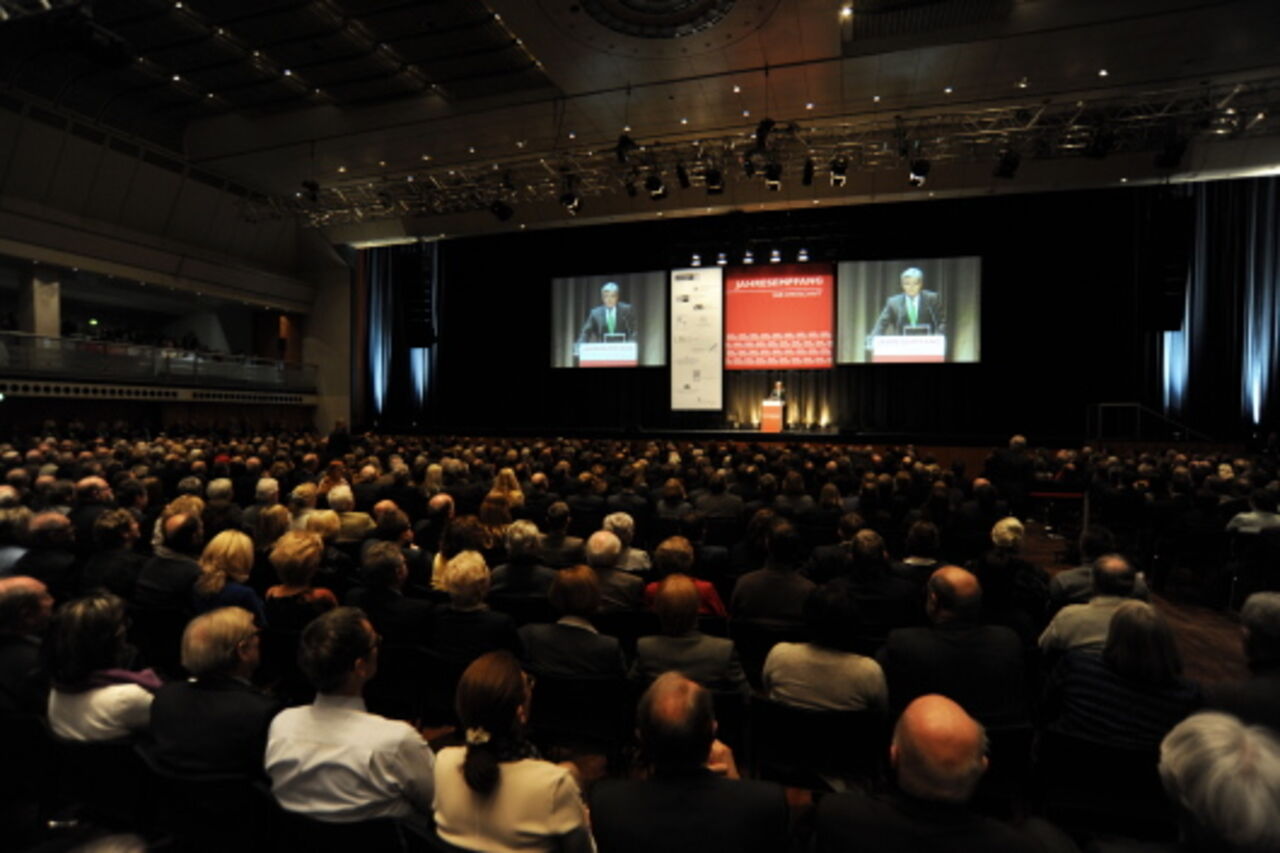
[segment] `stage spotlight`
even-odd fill
[[[779,191],[781,187],[782,165],[777,162],[770,162],[765,169],[765,181],[767,189],[771,191]]]
[[[575,215],[581,210],[581,199],[574,191],[567,191],[560,196],[559,202],[566,210],[571,215]]]
[[[489,205],[489,209],[500,222],[506,222],[512,218],[514,211],[512,207],[500,199],[496,199]]]
[[[1018,152],[1010,150],[1006,150],[1001,154],[994,172],[994,177],[1006,179],[1014,179],[1020,165],[1021,158]]]
[[[803,168],[802,177],[802,184],[805,186],[811,186],[814,178],[815,166],[812,158],[806,158]]]
[[[719,266],[726,266],[728,262],[727,260],[727,256],[725,252],[719,252],[717,255],[716,264]]]
[[[775,121],[766,117],[758,123],[755,134],[757,144],[757,148],[762,150],[766,147],[768,136],[775,126]]]
[[[781,250],[776,248],[771,250],[770,257],[770,263],[780,263],[782,259]]]
[[[665,185],[660,176],[656,173],[652,173],[644,180],[644,186],[651,199],[656,201],[665,198],[667,194]]]
[[[797,262],[804,263],[809,261],[809,254],[806,248],[800,248],[797,253]]]
[[[930,162],[925,159],[917,159],[910,162],[908,183],[914,187],[922,187],[926,182],[931,166]]]
[[[687,189],[691,186],[688,172],[683,163],[677,163],[676,168],[676,174],[679,184],[682,189]]]
[[[627,163],[631,152],[637,150],[639,146],[630,136],[624,133],[619,138],[615,148],[615,152],[618,162],[622,164]]]
[[[722,194],[724,190],[723,176],[721,172],[718,168],[708,167],[705,171],[705,182],[706,190],[708,195],[715,195]]]
[[[743,255],[742,263],[745,265],[754,265],[754,253],[750,250],[746,250]]]
[[[847,178],[846,176],[848,165],[847,160],[842,157],[837,157],[832,160],[829,166],[830,170],[830,185],[834,187],[845,187]]]
[[[702,262],[701,255],[698,253],[693,253],[691,256],[690,266],[695,267],[702,267]]]

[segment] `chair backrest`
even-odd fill
[[[1035,779],[1039,780],[1045,816],[1068,831],[1113,832],[1136,838],[1159,840],[1171,838],[1177,829],[1174,810],[1164,793],[1158,772],[1158,751],[1154,749],[1125,749],[1051,731],[1042,732],[1037,744]]]
[[[145,766],[134,750],[134,738],[99,741],[74,741],[61,738],[45,727],[44,734],[51,746],[54,758],[56,787],[54,796],[57,801],[79,805],[86,817],[114,828],[131,829],[141,825],[145,802],[144,792],[146,775]]]
[[[295,851],[299,853],[351,853],[355,851],[367,851],[379,853],[407,853],[410,849],[404,828],[399,821],[387,818],[348,823],[321,822],[299,814],[278,810],[271,835],[273,845],[270,849],[278,851]]]
[[[759,689],[761,685],[761,674],[765,659],[774,645],[780,642],[802,642],[808,639],[807,630],[802,624],[769,620],[730,619],[728,626],[729,635],[733,640],[745,673],[752,686]]]
[[[561,678],[540,675],[534,688],[530,722],[530,737],[543,747],[565,746],[615,756],[630,738],[634,727],[634,713],[637,696],[637,686],[623,678]]]
[[[874,782],[881,777],[888,745],[888,727],[884,715],[877,709],[854,711],[828,711],[801,709],[765,698],[753,697],[748,706],[750,749],[750,764],[757,776],[803,787],[822,787],[821,777],[830,776]]]
[[[505,613],[510,616],[517,627],[529,624],[551,622],[556,620],[557,614],[546,596],[492,594],[487,598],[487,602],[493,610]]]
[[[146,743],[133,747],[147,771],[147,800],[155,817],[155,828],[176,839],[178,849],[192,853],[219,853],[226,850],[265,851],[274,814],[278,810],[273,799],[262,797],[254,786],[262,783],[250,776],[233,774],[211,775],[184,774],[168,769],[159,761]]]
[[[128,632],[130,641],[139,651],[146,665],[155,669],[171,679],[182,679],[186,674],[180,663],[180,652],[181,638],[189,619],[188,614],[180,610],[164,608],[149,608],[130,606],[129,611],[130,626]]]
[[[634,657],[638,637],[659,633],[660,627],[656,614],[649,610],[621,610],[604,613],[598,613],[590,619],[599,633],[617,638],[628,657]]]
[[[468,662],[459,661],[417,646],[385,645],[380,649],[378,673],[365,687],[365,700],[370,711],[389,717],[433,725],[456,725],[454,705],[457,684]]]

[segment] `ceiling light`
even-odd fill
[[[840,8],[839,17],[843,20],[851,19],[854,11],[852,5],[846,4]]]
[[[782,258],[781,257],[781,251],[775,247],[771,252],[770,257],[770,263],[780,263]]]
[[[688,118],[686,117],[682,117],[679,122],[683,125],[687,125],[688,123]]]
[[[423,154],[420,158],[424,161],[429,161],[432,159],[431,155],[427,154]]]
[[[716,264],[719,266],[724,266],[728,264],[726,252],[719,252],[717,255]]]
[[[287,77],[292,76],[292,70],[287,68],[282,71],[283,75]]]
[[[736,94],[741,93],[741,87],[738,85],[734,85],[732,91]]]
[[[878,103],[881,101],[881,96],[877,95],[873,95],[873,102]]]
[[[339,166],[337,170],[340,173],[346,173],[348,167],[344,166]]]
[[[1029,84],[1028,79],[1026,75],[1018,80],[1015,84],[1017,88],[1023,89],[1027,88]]]
[[[1098,77],[1107,77],[1109,73],[1107,69],[1103,68],[1098,71]]]
[[[576,139],[576,133],[572,131],[571,130],[568,134],[568,138],[571,140]]]
[[[807,102],[805,106],[806,110],[810,110],[814,109],[814,105],[815,106],[813,102]]]
[[[744,109],[742,112],[742,116],[745,117],[749,117],[750,113],[749,109]]]
[[[175,82],[180,82],[181,80],[181,76],[177,74],[173,74],[175,75],[172,75],[172,81]]]
[[[752,251],[748,249],[744,253],[742,263],[746,265],[750,265],[754,264],[754,256]]]
[[[953,92],[953,88],[949,86],[948,86],[944,88],[944,93],[947,94],[952,94]]]
[[[702,263],[701,255],[698,253],[693,253],[691,256],[690,265],[693,267],[701,267]]]
[[[797,253],[797,261],[803,263],[809,261],[809,256],[808,252],[806,248],[800,248]]]

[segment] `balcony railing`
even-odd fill
[[[316,366],[243,356],[196,352],[173,347],[155,347],[135,344],[72,338],[46,337],[16,332],[0,332],[0,376],[24,376],[106,382],[156,384],[201,387],[258,388],[314,392],[316,385]]]

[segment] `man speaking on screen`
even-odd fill
[[[635,312],[630,304],[619,301],[619,285],[614,282],[608,282],[601,289],[601,305],[592,308],[578,336],[578,343],[620,342],[624,341],[629,342],[636,340]]]
[[[902,292],[889,297],[867,341],[867,347],[871,349],[872,341],[876,336],[916,333],[946,335],[946,321],[945,308],[938,292],[923,289],[923,273],[919,268],[912,267],[903,271],[900,276]]]

